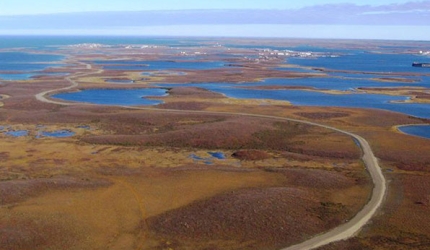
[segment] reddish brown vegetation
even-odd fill
[[[430,144],[428,143],[428,139],[414,137],[398,133],[386,132],[385,131],[368,137],[372,139],[376,153],[379,158],[384,160],[391,165],[400,169],[408,171],[417,171],[430,172],[430,154],[428,154],[430,148]]]
[[[350,115],[346,113],[336,112],[301,112],[299,113],[295,113],[295,115],[296,115],[310,119],[318,119],[316,120],[325,119],[340,118],[349,116]]]
[[[53,215],[48,218],[46,217],[36,217],[31,219],[17,218],[10,219],[5,217],[0,225],[0,249],[16,250],[21,249],[73,249],[77,244],[76,239],[78,232],[69,230],[67,230],[67,218],[66,218]]]
[[[375,78],[375,80],[379,81],[388,82],[400,82],[404,83],[402,82],[412,83],[417,82],[417,81],[413,79],[403,78],[387,77],[383,77],[379,78]]]
[[[158,105],[159,108],[168,109],[187,110],[203,110],[211,106],[211,104],[210,103],[200,102],[168,102],[170,103],[166,103]]]
[[[93,162],[91,153],[85,152],[76,153],[81,145],[98,147],[98,154],[107,149],[83,143],[155,146],[173,151],[185,148],[216,149],[232,149],[236,158],[246,161],[264,160],[274,155],[293,161],[313,163],[316,159],[327,164],[340,160],[348,162],[358,159],[360,152],[348,137],[326,130],[295,123],[277,122],[263,119],[216,115],[160,113],[147,111],[132,111],[120,108],[96,106],[63,107],[36,101],[34,94],[47,90],[70,86],[69,82],[55,78],[41,78],[35,81],[0,85],[2,94],[11,95],[0,110],[0,121],[4,124],[16,124],[33,125],[42,123],[59,125],[90,124],[98,129],[92,136],[84,135],[79,143],[70,142],[69,149],[90,163],[85,170],[90,169],[104,178],[121,181],[109,194],[104,192],[111,182],[101,179],[83,179],[78,176],[0,182],[0,205],[6,204],[0,225],[0,248],[42,249],[53,248],[58,249],[73,248],[79,242],[81,247],[89,245],[85,238],[75,235],[87,233],[76,222],[88,225],[86,218],[96,217],[102,209],[114,206],[115,216],[101,216],[95,219],[102,222],[112,217],[115,223],[92,228],[87,232],[104,231],[95,229],[121,228],[130,222],[121,218],[136,213],[138,222],[141,218],[136,200],[149,206],[160,203],[151,211],[168,211],[147,220],[155,238],[167,239],[180,249],[184,244],[192,247],[202,241],[199,249],[278,249],[337,225],[354,214],[367,197],[363,187],[369,183],[363,173],[363,169],[347,173],[306,169],[287,169],[256,166],[257,175],[247,180],[273,174],[276,178],[268,178],[239,190],[233,185],[239,179],[246,178],[254,170],[220,165],[187,165],[155,173],[149,173],[127,166],[134,159]],[[390,130],[393,125],[429,122],[387,111],[316,107],[297,107],[218,104],[221,95],[196,88],[172,88],[164,108],[199,110],[213,110],[267,114],[286,117],[304,117],[360,134],[368,140],[384,167],[394,167],[387,200],[381,213],[358,238],[335,244],[323,249],[427,249],[430,244],[429,198],[430,182],[425,172],[430,170],[429,141],[399,134]],[[270,61],[252,62],[241,58],[228,62],[239,67],[193,72],[188,70],[186,75],[164,75],[155,81],[193,82],[224,81],[240,82],[270,77],[309,77],[313,75],[271,70],[285,59],[277,58]],[[240,178],[231,178],[232,185],[222,194],[216,193],[189,200],[172,210],[160,201],[160,197],[174,204],[171,183],[184,178],[177,187],[192,187],[201,176],[189,174],[194,170],[212,176],[214,170],[225,171],[224,177],[241,172]],[[66,197],[78,189],[100,190],[94,197],[107,196],[89,212],[87,207],[92,201],[82,206],[82,218],[70,220],[66,215],[74,216],[70,209],[58,214],[56,200],[51,204],[44,203],[42,193],[61,198]],[[13,168],[14,178],[26,178],[26,173],[44,171],[40,176],[50,176],[50,172],[44,168],[48,161],[58,166],[55,171],[65,171],[64,161],[55,156],[38,159],[38,151],[29,151],[24,155],[31,158],[37,167],[30,164],[29,170],[19,164],[22,160],[2,148],[0,160],[11,165],[2,169],[5,180]],[[164,53],[139,54],[111,49],[109,55],[97,54],[77,56],[84,60],[91,58],[115,58],[119,55],[138,60],[160,59]],[[211,178],[189,194],[194,194],[214,188],[223,178]],[[110,77],[124,79],[128,77],[124,71],[106,71],[97,75],[103,79]],[[40,195],[38,212],[23,201]],[[67,69],[72,73],[90,72],[82,65]],[[79,82],[82,88],[100,87],[97,82]],[[422,99],[428,99],[428,95],[416,90],[410,93]],[[141,183],[141,176],[149,177],[148,183],[135,190]],[[110,152],[129,151],[129,147],[116,147]],[[67,167],[78,171],[80,162]],[[162,176],[173,177],[155,185]],[[110,234],[101,233],[96,235],[111,239]],[[397,175],[398,169],[409,172],[404,175]],[[281,86],[270,86],[266,89],[281,89]],[[151,169],[143,161],[140,167]],[[363,188],[349,196],[354,188]],[[331,197],[345,191],[345,196]],[[131,227],[124,234],[135,233]],[[172,246],[164,241],[162,246],[168,248]],[[124,213],[124,207],[130,208],[129,213]],[[342,167],[334,166],[335,170],[342,171]],[[124,88],[124,86],[108,86],[112,88]],[[348,206],[338,203],[349,201]],[[97,247],[109,248],[108,244]],[[380,80],[402,80],[390,78]],[[13,211],[14,217],[7,219]],[[94,66],[93,71],[101,67]],[[302,87],[285,87],[291,89]],[[370,46],[366,43],[359,46]]]
[[[421,99],[430,99],[430,93],[420,92],[411,92],[410,94],[414,96],[416,97],[414,98]]]
[[[407,174],[401,175],[395,174],[389,176],[392,180],[387,198],[386,203],[382,211],[374,220],[370,228],[365,229],[359,237],[343,242],[335,243],[322,248],[323,250],[340,249],[350,249],[351,245],[355,249],[415,249],[426,250],[430,245],[430,217],[428,216],[430,209],[428,204],[430,184],[428,176],[419,176]]]
[[[6,181],[0,182],[0,205],[3,205],[22,201],[30,197],[32,197],[48,191],[51,189],[61,189],[59,190],[82,188],[90,188],[105,187],[111,184],[109,181],[101,179],[80,179],[68,177],[57,177],[49,179],[39,179],[16,181]]]
[[[0,152],[0,160],[5,161],[9,158],[10,153],[8,152]]]
[[[227,149],[231,150],[248,149],[286,151],[323,157],[348,158],[359,158],[359,152],[347,137],[343,137],[333,132],[328,132],[324,130],[306,125],[290,122],[271,122],[263,119],[239,117],[201,116],[193,115],[190,124],[190,117],[175,115],[164,116],[154,115],[150,120],[146,117],[138,117],[126,115],[117,115],[111,122],[103,123],[104,130],[112,131],[116,134],[84,137],[82,140],[88,143],[124,145],[149,146],[188,147],[207,149]],[[333,145],[329,143],[324,147],[325,141],[323,140],[316,145],[307,142],[311,134],[317,135],[323,131],[333,138],[344,140],[351,144]],[[122,119],[128,117],[127,123]]]
[[[206,200],[193,203],[189,206],[174,210],[153,218],[148,221],[151,229],[169,240],[179,240],[192,243],[201,241],[214,240],[230,241],[234,244],[241,242],[246,244],[245,249],[275,249],[292,244],[318,232],[322,229],[327,229],[335,225],[345,218],[346,212],[345,208],[334,205],[325,204],[315,201],[311,193],[295,188],[267,188],[263,189],[247,189],[232,192]]]
[[[252,161],[268,159],[272,157],[271,155],[266,152],[258,150],[241,150],[233,153],[232,156],[236,158],[241,160]]]
[[[355,185],[358,179],[355,180],[342,175],[336,172],[332,171],[315,170],[303,169],[285,169],[281,170],[277,170],[285,176],[290,184],[295,187],[303,187],[321,189],[341,189],[350,187]]]

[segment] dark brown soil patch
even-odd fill
[[[415,98],[420,99],[430,99],[430,95],[429,93],[421,92],[410,92],[412,93],[410,94],[415,96]]]
[[[10,154],[9,152],[0,152],[0,160],[3,160],[4,161],[8,159]]]
[[[271,155],[263,151],[257,150],[241,150],[234,152],[232,155],[232,157],[242,160],[250,161],[254,161],[268,159],[272,157]]]
[[[187,110],[203,110],[211,106],[211,104],[202,102],[168,102],[170,103],[166,103],[158,105],[157,107],[167,109]]]
[[[10,250],[33,249],[76,249],[77,241],[77,232],[75,231],[67,230],[65,224],[65,218],[60,218],[56,215],[51,215],[53,216],[27,219],[16,217],[9,219],[6,217],[1,220],[0,229],[0,249]]]
[[[210,199],[193,203],[189,206],[178,209],[148,220],[151,229],[165,238],[194,242],[216,240],[243,242],[250,242],[246,249],[275,249],[287,246],[301,241],[310,236],[325,230],[335,225],[339,221],[344,208],[329,207],[319,202],[308,192],[295,188],[267,188],[263,189],[250,189],[237,191],[214,197]],[[324,221],[321,219],[323,215],[327,216]],[[334,209],[332,214],[327,212]],[[326,210],[320,209],[325,206]]]

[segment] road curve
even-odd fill
[[[65,80],[71,83],[71,85],[63,88],[50,90],[34,95],[36,99],[42,102],[54,104],[70,106],[68,105],[76,105],[76,103],[69,103],[51,100],[46,98],[47,95],[54,92],[65,91],[69,90],[78,86],[78,83],[72,79],[72,76],[70,76],[65,78]],[[104,70],[100,70],[96,72],[91,72],[79,74],[78,74],[73,77],[81,77],[102,72]],[[84,64],[87,70],[88,69],[92,69],[92,68],[91,64]]]
[[[64,91],[69,90],[73,88],[78,86],[78,83],[73,80],[70,77],[64,78],[71,83],[73,84],[69,86],[64,88],[51,90],[45,91],[35,95],[35,98],[40,101],[42,102],[54,104],[63,105],[73,105],[73,103],[68,103],[57,101],[51,100],[46,98],[45,96],[51,93],[59,91]]]
[[[142,110],[164,112],[169,113],[197,114],[195,113],[205,114],[241,116],[272,119],[295,122],[323,128],[341,133],[351,137],[359,144],[363,152],[362,159],[373,181],[373,190],[369,201],[354,217],[347,222],[331,230],[311,238],[299,244],[281,249],[282,250],[293,250],[314,249],[335,242],[348,239],[354,236],[370,221],[382,204],[387,191],[386,184],[386,180],[369,144],[364,138],[356,134],[333,127],[308,121],[275,116],[254,114],[229,112],[205,111],[197,111],[166,109],[162,109],[147,107],[138,107],[120,106],[123,108],[137,110]],[[45,96],[49,93],[68,90],[78,86],[78,83],[73,80],[70,77],[64,78],[71,83],[71,86],[64,88],[47,91],[34,95],[39,101],[61,105],[93,105],[91,104],[69,103],[49,100]],[[87,73],[76,76],[84,76],[92,73]]]
[[[374,155],[369,143],[361,136],[333,127],[308,121],[301,120],[276,116],[242,113],[227,112],[205,111],[189,111],[170,109],[163,109],[139,107],[133,107],[121,106],[124,108],[141,110],[145,110],[165,112],[186,113],[218,114],[225,115],[231,115],[272,119],[295,122],[323,128],[335,131],[352,137],[360,146],[363,152],[362,159],[372,179],[374,185],[370,199],[366,205],[351,219],[347,222],[329,231],[316,236],[299,244],[288,247],[280,250],[293,250],[314,249],[335,242],[348,239],[356,235],[373,217],[381,206],[386,194],[386,180],[378,163],[377,159]]]

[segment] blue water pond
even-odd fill
[[[225,156],[224,153],[220,152],[208,152],[211,156],[217,159],[221,159],[222,160],[227,158]]]
[[[407,134],[416,136],[430,139],[430,125],[413,125],[409,126],[403,126],[398,129],[401,131]]]
[[[214,160],[222,160],[226,159],[224,153],[220,152],[206,152],[211,156],[209,157],[200,157],[195,154],[191,154],[189,157],[194,160],[198,162],[202,162],[207,165],[212,165]]]
[[[75,128],[77,128],[89,130],[91,129],[91,126],[87,125],[80,125]]]
[[[75,132],[73,132],[69,130],[56,130],[58,131],[46,132],[42,132],[41,131],[40,136],[45,137],[49,137],[62,138],[71,137],[75,135]]]
[[[12,130],[14,131],[10,131],[4,132],[5,135],[15,137],[23,137],[28,136],[29,132],[26,130]]]
[[[153,100],[144,98],[144,97],[155,96],[165,96],[167,92],[165,89],[155,88],[147,88],[143,89],[95,89],[83,90],[78,92],[64,93],[53,95],[52,97],[59,99],[70,101],[104,105],[134,106],[143,105],[157,105],[163,103],[162,101],[158,100]]]

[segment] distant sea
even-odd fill
[[[0,49],[11,48],[22,48],[43,49],[45,50],[54,49],[59,46],[63,46],[86,43],[98,43],[108,45],[114,45],[127,44],[131,45],[136,44],[147,44],[173,46],[177,47],[184,46],[199,46],[199,41],[208,41],[208,39],[193,39],[191,40],[183,38],[168,38],[146,37],[136,37],[130,36],[126,37],[114,36],[71,36],[73,37],[65,36],[0,36]]]

